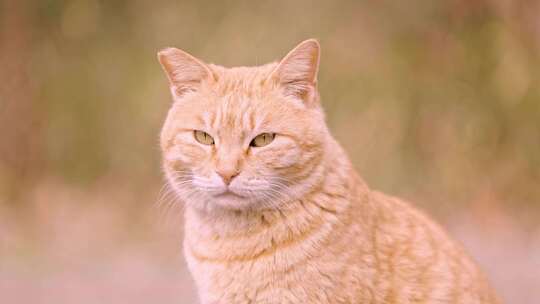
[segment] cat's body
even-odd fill
[[[318,42],[308,40],[300,45],[278,64],[272,64],[261,67],[228,69],[204,64],[183,52],[170,49],[160,54],[160,60],[168,75],[176,102],[170,112],[161,136],[165,171],[179,198],[186,203],[184,250],[189,267],[196,281],[202,303],[499,303],[486,281],[475,265],[438,225],[406,203],[369,189],[353,169],[345,153],[327,130],[315,87],[319,52]],[[273,134],[262,140],[260,134]]]

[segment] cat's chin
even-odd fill
[[[212,203],[224,209],[237,210],[241,210],[250,209],[254,207],[254,202],[250,199],[239,195],[229,191],[218,195],[213,196],[211,202]]]

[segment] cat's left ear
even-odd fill
[[[316,87],[320,56],[320,45],[318,41],[314,39],[310,39],[302,42],[286,55],[270,75],[270,79],[277,81],[283,86],[285,94],[297,97],[309,105],[317,102],[318,96]]]
[[[213,74],[207,65],[200,60],[182,50],[174,48],[167,48],[158,52],[158,59],[169,80],[171,91],[174,97],[181,97],[187,92],[197,90],[202,81],[213,79]]]

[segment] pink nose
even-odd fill
[[[216,172],[222,179],[226,185],[229,185],[233,178],[237,176],[240,173],[235,170],[217,170]]]

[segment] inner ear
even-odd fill
[[[174,48],[167,48],[158,52],[158,59],[169,81],[172,93],[174,97],[180,97],[186,93],[197,89],[202,81],[206,79],[212,79],[213,75],[211,71],[205,63],[184,51]]]
[[[271,74],[270,78],[282,85],[286,94],[294,96],[301,99],[305,102],[310,102],[316,95],[317,76],[319,67],[320,53],[320,46],[317,40],[313,39],[309,39],[301,43],[297,46],[285,56]]]

